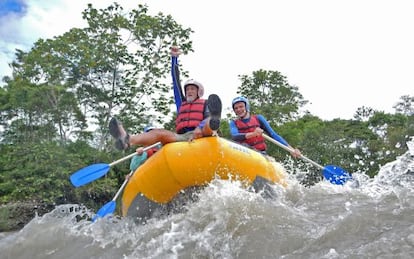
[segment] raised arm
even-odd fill
[[[179,75],[179,70],[178,57],[180,53],[179,49],[176,47],[172,47],[171,50],[171,72],[173,84],[174,97],[177,110],[177,114],[178,112],[182,102],[184,99],[184,95],[182,91]]]

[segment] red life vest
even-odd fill
[[[204,118],[205,99],[196,99],[196,100],[190,103],[189,103],[185,101],[181,104],[176,121],[176,132],[179,133],[183,133],[184,128],[196,128]]]
[[[147,153],[147,159],[153,155],[153,154],[159,150],[159,148],[157,147],[153,147],[155,148],[152,148],[146,151]]]
[[[258,119],[256,115],[251,115],[247,123],[244,122],[240,119],[235,120],[236,127],[237,127],[240,133],[246,133],[253,132],[257,127],[261,127]],[[242,144],[245,143],[259,151],[265,151],[266,147],[265,140],[263,136],[256,136],[258,137],[254,137],[241,141]]]

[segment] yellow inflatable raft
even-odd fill
[[[284,179],[285,173],[283,168],[280,164],[270,160],[260,153],[246,147],[220,137],[213,136],[199,139],[192,142],[176,142],[165,145],[142,165],[136,171],[129,181],[123,193],[122,200],[122,215],[142,219],[152,217],[157,210],[165,210],[172,201],[180,194],[191,188],[204,186],[215,178],[226,179],[236,179],[245,183],[246,187],[261,188],[266,183],[286,185]]]

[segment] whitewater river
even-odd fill
[[[359,186],[348,184],[344,186],[334,185],[324,181],[310,187],[301,186],[295,178],[289,179],[289,186],[285,189],[275,186],[275,197],[265,199],[259,194],[249,192],[243,189],[240,183],[216,180],[200,193],[199,201],[188,206],[185,212],[162,219],[152,219],[145,225],[138,225],[127,219],[105,218],[92,223],[86,220],[76,220],[83,215],[94,213],[76,205],[66,205],[60,206],[50,213],[34,219],[21,230],[13,233],[0,233],[0,258],[16,259],[21,258],[151,258],[404,258],[414,258],[414,149],[381,168],[377,176],[373,179],[357,174],[353,175],[359,182]]]

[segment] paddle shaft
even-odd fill
[[[284,145],[281,143],[275,140],[269,136],[265,134],[262,134],[264,138],[291,153],[295,151],[293,149],[289,147]],[[315,162],[303,155],[301,155],[300,158],[323,170],[324,168],[323,166]]]
[[[111,201],[107,203],[102,207],[98,210],[97,214],[92,218],[92,222],[95,222],[97,218],[101,218],[107,215],[107,214],[111,214],[115,211],[116,207],[116,200],[121,193],[123,189],[124,189],[130,178],[134,173],[132,169],[117,192]],[[123,158],[112,163],[111,164],[111,165],[123,161],[128,158],[132,156],[131,155],[135,155],[137,153],[132,153],[134,154],[129,155]],[[156,146],[160,144],[160,142],[158,142],[154,144],[143,149],[145,151]]]
[[[129,174],[127,179],[125,179],[123,183],[117,192],[112,200],[112,201],[116,201],[116,200],[122,191],[124,189],[130,178],[134,173],[134,172],[132,169]],[[148,150],[148,149],[156,147],[156,146],[161,144],[162,143],[158,142],[154,144],[144,148],[144,151]],[[125,158],[123,158],[119,160],[112,163],[110,164],[112,164],[121,160],[123,161],[127,159]],[[132,154],[127,156],[129,158],[136,154],[136,153]]]
[[[138,153],[135,152],[131,154],[120,159],[113,162],[109,164],[109,168],[110,167],[117,164],[122,162],[131,158]],[[144,148],[143,151],[146,151],[152,148],[156,147],[156,146],[161,144],[161,142],[156,142],[158,143],[155,143],[151,145]]]
[[[117,192],[112,200],[112,201],[116,201],[116,200],[122,191],[125,187],[129,180],[132,175],[133,175],[134,171],[131,170],[129,174],[127,179],[125,179],[123,183]]]

